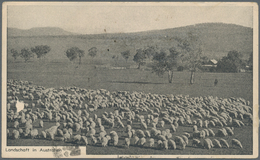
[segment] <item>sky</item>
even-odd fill
[[[37,4],[19,3],[15,4],[11,3],[7,7],[7,26],[9,27],[23,29],[28,29],[36,27],[59,27],[67,31],[84,34],[112,33],[145,31],[150,30],[155,30],[179,27],[201,23],[209,23],[216,22],[236,24],[248,27],[253,27],[253,6],[235,6],[216,3],[209,5],[205,5],[202,3],[193,3],[192,6],[177,5],[172,3],[103,3],[75,3],[71,4],[65,3],[57,3],[51,5],[46,3],[41,5]]]

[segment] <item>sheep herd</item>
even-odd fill
[[[188,146],[204,149],[219,148],[244,148],[239,139],[234,138],[230,141],[229,136],[236,135],[236,128],[253,124],[252,108],[248,102],[241,98],[221,98],[209,96],[199,97],[192,97],[181,95],[166,95],[121,91],[110,92],[103,89],[96,90],[84,89],[76,87],[67,87],[56,89],[33,85],[32,82],[8,79],[7,84],[7,139],[43,139],[47,141],[62,141],[79,145],[93,145],[102,147],[117,146],[125,147],[126,149],[130,146],[139,147],[144,147],[152,149],[179,149],[183,150]],[[17,112],[17,103],[23,102],[24,107],[21,111]],[[186,130],[177,131],[180,126],[185,127]]]

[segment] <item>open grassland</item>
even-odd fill
[[[148,71],[144,71],[136,69],[115,70],[109,69],[94,69],[94,65],[84,64],[75,69],[76,65],[68,62],[46,63],[32,62],[26,63],[20,62],[22,63],[8,63],[7,79],[18,79],[31,81],[36,85],[47,87],[53,87],[55,88],[60,87],[75,86],[88,89],[105,89],[111,91],[134,91],[147,93],[166,94],[179,94],[188,95],[192,97],[202,96],[206,96],[210,95],[224,98],[233,97],[240,97],[252,103],[253,97],[253,73],[220,73],[198,72],[195,73],[195,84],[191,85],[189,84],[190,72],[185,71],[183,72],[174,72],[173,82],[169,85],[166,73],[162,78]],[[218,81],[218,85],[214,87],[214,81],[217,77]]]

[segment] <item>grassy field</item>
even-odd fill
[[[190,73],[186,71],[182,72],[174,72],[173,83],[169,84],[167,79],[167,75],[166,73],[162,79],[155,74],[151,73],[151,71],[145,71],[134,69],[119,70],[103,69],[94,69],[94,65],[88,64],[83,64],[77,68],[74,67],[78,65],[67,62],[45,62],[47,63],[39,62],[31,62],[25,63],[21,62],[17,63],[12,62],[8,63],[7,79],[18,79],[31,81],[36,85],[40,85],[46,87],[53,87],[55,88],[63,86],[75,86],[88,89],[106,89],[110,91],[135,91],[148,93],[165,94],[180,94],[194,96],[205,96],[209,95],[226,98],[231,97],[240,97],[252,102],[253,98],[253,77],[252,73],[220,73],[198,72],[195,73],[195,84],[190,85],[189,82]],[[216,77],[218,80],[218,85],[214,87],[214,81]]]
[[[45,62],[30,62],[26,63],[20,62],[10,62],[8,64],[7,79],[17,79],[31,81],[36,85],[43,86],[47,88],[50,87],[59,88],[57,87],[75,86],[88,89],[106,89],[110,91],[133,91],[149,93],[166,94],[178,94],[189,95],[193,97],[210,95],[224,98],[235,97],[241,97],[248,101],[252,102],[253,90],[253,77],[252,73],[207,73],[197,72],[195,76],[196,83],[192,85],[189,84],[189,79],[190,73],[185,71],[183,72],[175,72],[174,75],[173,83],[169,84],[167,80],[167,75],[161,78],[150,72],[152,71],[146,71],[134,69],[119,70],[103,69],[95,69],[93,64],[83,64],[77,68],[74,67],[77,65],[66,62]],[[226,149],[220,149],[214,148],[209,150],[191,147],[191,142],[185,150],[158,150],[145,147],[141,148],[132,146],[128,149],[122,147],[124,140],[120,138],[118,147],[106,147],[104,148],[96,146],[88,145],[86,149],[87,154],[159,154],[163,155],[176,154],[176,155],[183,154],[209,155],[228,154],[240,154],[247,155],[252,154],[253,147],[252,126],[246,126],[241,128],[235,128],[234,132],[235,136],[230,136],[226,138],[229,144],[231,144],[231,139],[236,138],[240,140],[243,145],[244,149],[236,149],[232,148]],[[58,141],[53,141],[37,139],[19,139],[17,140],[7,139],[7,146],[55,146],[72,145],[74,144]],[[180,135],[184,132],[192,133],[192,127],[184,127],[180,126],[174,136]],[[53,126],[56,122],[46,122],[44,128],[37,128],[38,124],[38,120],[32,125],[40,131]],[[111,111],[114,109],[112,108],[100,109],[94,111],[92,115],[95,113],[99,116],[105,111]],[[119,133],[119,137],[123,137],[123,129],[114,129]],[[215,87],[213,83],[216,77],[220,83]],[[133,129],[140,129],[139,125],[133,123]],[[8,123],[8,128],[12,131],[12,123]],[[216,132],[219,128],[217,127],[212,129]],[[112,130],[107,128],[106,128],[107,133]],[[170,128],[167,124],[165,128]]]

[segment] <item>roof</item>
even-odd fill
[[[211,59],[210,62],[214,63],[212,64],[217,64],[219,62],[217,60],[213,59]]]

